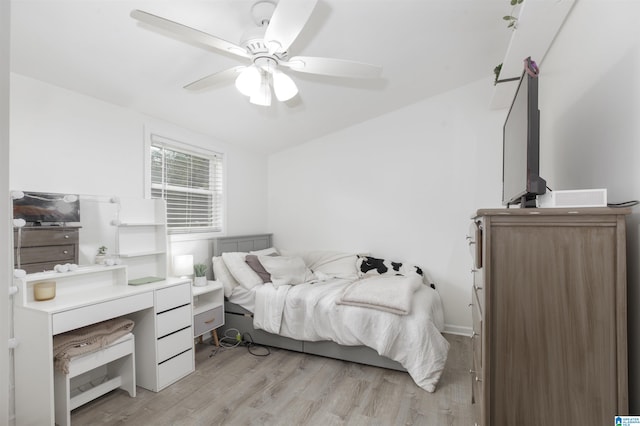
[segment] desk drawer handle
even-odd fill
[[[70,238],[69,235],[64,235],[65,240],[66,239],[69,239]]]
[[[206,324],[209,324],[215,321],[215,317],[214,317],[211,319],[203,322]]]
[[[68,254],[68,252],[69,251],[65,250],[64,249],[63,254]]]

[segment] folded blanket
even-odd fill
[[[401,315],[406,315],[410,313],[412,297],[414,293],[422,284],[421,278],[417,275],[401,276],[393,276],[379,275],[357,280],[347,286],[337,304],[348,305],[370,308]]]
[[[279,334],[280,330],[285,301],[288,292],[291,287],[290,285],[283,285],[276,287],[271,283],[266,283],[256,288],[255,295],[255,300],[253,324],[254,328],[263,330],[275,334]]]
[[[131,320],[124,318],[115,318],[109,320],[53,336],[54,367],[66,374],[69,374],[69,363],[72,357],[96,351],[110,344],[133,330],[135,323]]]

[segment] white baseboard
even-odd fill
[[[444,329],[444,333],[454,334],[457,335],[470,336],[472,333],[472,328],[470,327],[460,326],[448,324],[445,324]]]

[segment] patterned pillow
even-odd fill
[[[414,273],[424,278],[424,273],[420,267],[407,265],[400,262],[396,262],[369,256],[358,256],[357,265],[358,272],[361,277],[367,275],[381,275],[385,274],[396,275],[406,275]]]

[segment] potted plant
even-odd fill
[[[206,272],[207,270],[207,265],[200,263],[194,265],[194,285],[197,286],[206,286],[207,284]]]
[[[104,264],[107,257],[107,252],[108,248],[105,246],[100,246],[98,249],[97,255],[95,257],[95,263],[98,264]]]

